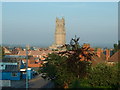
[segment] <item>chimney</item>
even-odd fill
[[[110,50],[108,49],[106,49],[106,59],[107,61],[110,57]]]
[[[102,51],[99,47],[97,50],[97,56],[100,57],[101,57],[101,53]]]

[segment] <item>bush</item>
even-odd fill
[[[118,79],[118,68],[115,67],[117,66],[109,66],[105,64],[99,64],[95,67],[91,67],[91,70],[88,76],[89,82],[89,84],[93,87],[106,87],[110,88],[117,87],[119,82]]]

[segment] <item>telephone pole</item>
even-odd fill
[[[26,45],[26,90],[28,90],[29,87],[27,86],[29,85],[28,78],[28,53],[29,45]]]

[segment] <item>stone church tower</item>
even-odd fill
[[[64,18],[60,19],[56,18],[56,24],[55,37],[55,44],[59,46],[62,45],[64,45],[66,41],[66,37],[65,26],[65,22]]]
[[[55,35],[55,41],[53,45],[48,48],[54,49],[58,49],[56,48],[59,47],[65,44],[66,42],[66,35],[65,26],[65,22],[64,18],[60,19],[56,18],[56,22]]]

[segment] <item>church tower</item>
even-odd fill
[[[48,47],[51,49],[56,49],[61,46],[64,45],[65,45],[66,41],[66,36],[65,25],[65,21],[63,17],[62,19],[56,18],[56,24],[55,31],[55,35],[54,36],[55,40],[52,46]]]
[[[58,46],[64,45],[66,42],[66,37],[65,26],[65,22],[64,18],[60,19],[56,18],[56,23],[55,36],[55,44]]]

